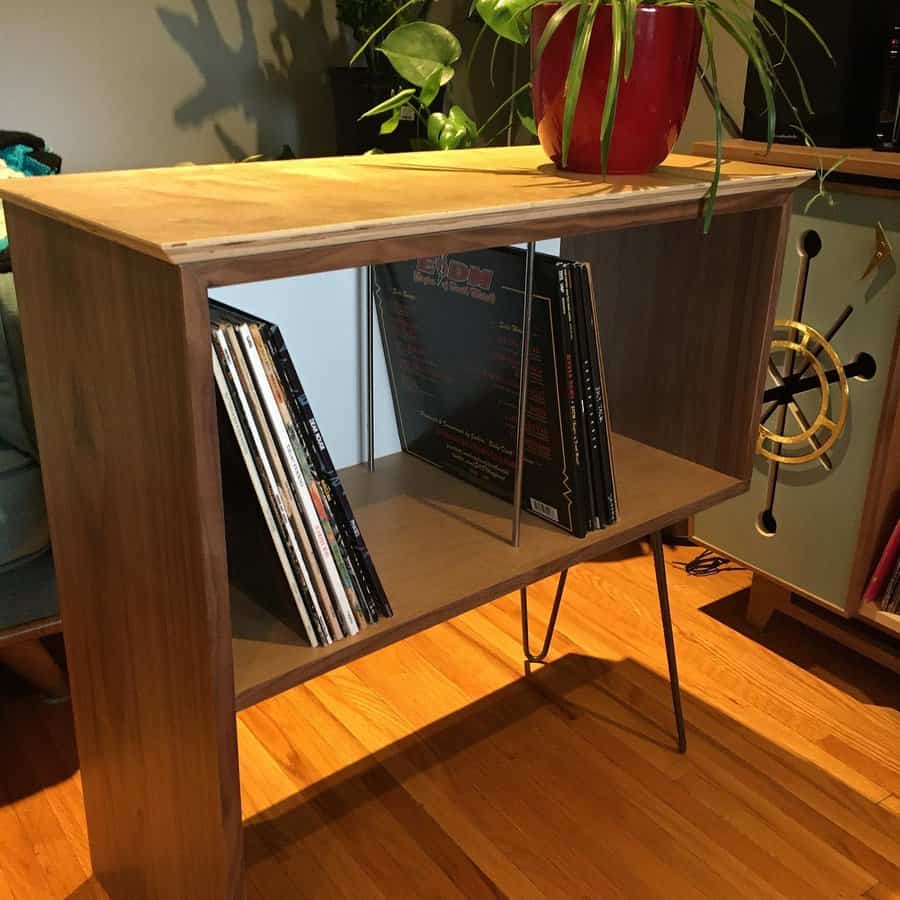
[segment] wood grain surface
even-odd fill
[[[779,206],[736,214],[719,215],[709,235],[703,235],[692,222],[670,223],[582,235],[562,241],[563,256],[591,262],[596,295],[610,409],[616,430],[635,439],[746,481],[750,476],[771,331],[780,281],[791,201],[787,197]]]
[[[82,174],[5,182],[0,188],[2,198],[157,257],[180,263],[232,258],[283,250],[322,249],[369,240],[419,236],[463,228],[534,226],[539,220],[700,200],[707,193],[713,168],[708,159],[671,155],[660,168],[645,176],[609,177],[557,171],[538,146],[476,149],[446,153],[432,152]],[[758,167],[735,161],[726,165],[719,193],[724,198],[739,194],[791,189],[806,180],[810,174],[776,167]]]
[[[723,151],[724,159],[806,169],[829,168],[845,157],[836,172],[840,174],[895,180],[900,190],[900,153],[875,151],[870,148],[832,148],[796,146],[777,143],[767,152],[765,143],[738,139],[724,141]],[[699,141],[692,146],[692,152],[699,156],[714,157],[716,144],[712,141]]]
[[[205,291],[169,265],[13,207],[7,213],[56,567],[95,872],[115,896],[134,900],[237,897],[241,880],[241,832],[222,506]]]
[[[677,755],[651,559],[632,547],[610,560],[583,564],[572,571],[549,664],[522,678],[517,595],[510,595],[239,713],[238,728],[246,832],[248,900],[343,898],[473,900],[560,900],[566,898],[794,900],[897,897],[900,892],[900,766],[893,750],[900,742],[900,678],[777,613],[764,636],[742,631],[749,572],[737,571],[690,579],[679,566],[697,554],[691,547],[670,555],[667,568],[690,742],[688,755]],[[43,705],[0,677],[0,730],[5,736],[0,782],[0,896],[7,900],[106,900],[91,870],[69,707]],[[555,580],[546,580],[530,590],[535,632],[547,622]]]
[[[396,615],[328,647],[310,648],[299,630],[269,610],[266,596],[256,597],[235,588],[232,592],[236,707],[242,708],[284,689],[584,559],[591,559],[743,490],[743,482],[617,435],[614,445],[621,516],[618,524],[577,539],[536,517],[523,514],[521,547],[509,545],[510,505],[402,452],[379,460],[373,476],[364,465],[342,471],[345,488]]]

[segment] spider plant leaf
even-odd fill
[[[760,13],[755,13],[754,17],[761,29],[767,33],[780,45],[782,52],[781,60],[789,63],[793,72],[799,88],[804,108],[809,115],[814,112],[804,79],[794,57],[789,48],[785,39],[765,16]],[[778,85],[782,94],[786,93],[778,80]]]
[[[581,0],[567,0],[567,2],[563,3],[549,19],[534,49],[532,64],[532,68],[536,67],[541,58],[544,51],[550,40],[566,16],[571,12],[581,6]]]
[[[363,113],[360,119],[376,116],[399,108],[406,104],[416,93],[415,88],[407,88],[400,91]]]
[[[563,118],[562,149],[562,166],[567,166],[568,156],[577,104],[581,89],[584,70],[595,18],[598,0],[593,0],[590,5],[582,4],[580,8],[569,68],[566,76]]]
[[[437,68],[440,72],[440,85],[446,84],[454,75],[452,65],[461,57],[461,47],[458,39],[447,29],[437,24],[417,21],[395,28],[377,49],[386,56],[397,73],[408,82],[422,88]]]
[[[708,234],[711,226],[717,194],[721,176],[723,127],[721,102],[719,92],[713,38],[706,11],[698,7],[696,11],[702,27],[707,53],[707,65],[709,72],[709,76],[713,89],[716,138],[716,153],[714,173],[707,195],[707,201],[704,213],[703,229],[705,234]]]
[[[419,102],[422,107],[427,108],[433,103],[441,87],[441,81],[442,71],[440,67],[435,67],[432,73],[426,80],[419,92]]]
[[[820,34],[808,19],[792,6],[783,0],[771,0],[772,4],[780,8],[786,13],[799,21],[821,46],[829,58],[834,62],[834,58],[827,44]]]
[[[774,77],[770,58],[755,27],[745,19],[731,11],[726,11],[717,5],[710,3],[705,9],[738,44],[748,57],[758,76],[766,104],[767,118],[767,153],[773,144],[776,126],[776,111],[774,91]],[[705,29],[709,27],[705,21]]]
[[[530,30],[530,10],[534,3],[529,0],[476,0],[476,8],[483,21],[498,35],[520,45],[524,45],[528,42]]]
[[[601,124],[601,174],[606,175],[608,160],[615,120],[622,65],[622,53],[627,12],[625,8],[626,0],[611,0],[611,49],[609,74]]]
[[[393,133],[398,127],[401,117],[402,106],[396,106],[389,117],[382,122],[379,129],[380,135],[385,135]]]
[[[638,4],[638,0],[625,0],[624,7],[625,63],[624,77],[627,81],[631,72],[633,63],[635,46],[635,35]]]

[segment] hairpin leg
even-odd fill
[[[538,653],[533,654],[530,649],[528,613],[527,586],[520,588],[522,640],[525,673],[530,675],[532,663],[544,663],[549,652],[556,625],[567,578],[568,569],[564,569],[560,574],[553,606],[542,646]]]
[[[686,734],[682,706],[672,623],[669,602],[661,532],[657,531],[651,534],[649,538],[652,549],[667,658],[670,684],[678,738],[678,749],[680,753],[686,753]]]
[[[366,355],[367,413],[367,457],[369,472],[375,472],[374,396],[374,273],[372,265],[366,267]]]
[[[520,528],[525,445],[531,323],[535,250],[534,241],[527,244],[522,327],[522,341],[520,359],[520,371],[517,420],[516,453],[514,477],[512,536],[512,545],[518,547],[520,543]]]

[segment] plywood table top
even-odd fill
[[[712,160],[674,154],[648,176],[599,176],[558,171],[537,145],[444,152],[428,152],[75,174],[0,182],[0,198],[150,255],[178,264],[207,262],[282,251],[336,247],[363,241],[400,238],[461,228],[470,229],[581,215],[669,205],[703,198],[713,175]],[[724,167],[719,196],[793,189],[812,174],[795,169],[728,161]]]

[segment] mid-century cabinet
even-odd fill
[[[838,166],[824,184],[829,195],[815,197],[821,185],[814,178],[795,192],[793,215],[787,238],[784,272],[777,308],[778,319],[791,319],[800,295],[800,318],[828,337],[843,366],[856,365],[859,373],[849,378],[848,417],[843,432],[827,454],[805,463],[781,465],[769,496],[770,463],[757,455],[749,492],[695,517],[694,534],[701,541],[750,566],[763,577],[785,588],[779,601],[779,591],[756,585],[750,611],[756,624],[763,624],[775,606],[789,603],[791,590],[843,617],[859,617],[895,635],[900,635],[900,616],[879,611],[874,604],[862,604],[863,589],[900,513],[900,276],[896,270],[900,244],[900,154],[858,150],[826,150],[777,146],[767,155],[764,145],[738,140],[725,145],[726,156],[749,161],[760,159],[809,168]],[[821,393],[816,388],[795,397],[811,421]],[[700,144],[694,150],[705,155],[713,154],[713,144]],[[837,398],[831,397],[830,412],[836,416]],[[767,509],[771,514],[764,522],[760,515]]]

